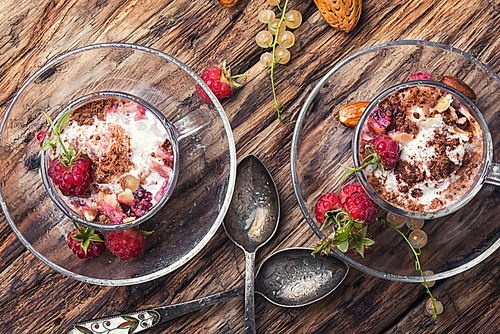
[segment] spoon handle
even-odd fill
[[[254,309],[254,280],[255,258],[255,252],[245,252],[246,271],[245,278],[245,311],[244,330],[244,334],[255,334],[256,332],[255,316]]]
[[[130,313],[85,321],[74,324],[72,329],[67,332],[67,334],[100,333],[116,330],[116,333],[121,333],[120,328],[125,333],[137,333],[155,326],[190,312],[243,295],[245,287],[241,286],[221,293],[182,303],[148,309]]]

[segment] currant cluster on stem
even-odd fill
[[[389,226],[399,233],[409,245],[415,257],[415,267],[422,277],[424,286],[427,293],[430,297],[425,307],[427,312],[434,318],[443,312],[443,304],[434,297],[429,288],[434,285],[435,281],[428,282],[425,277],[434,274],[431,270],[422,271],[419,255],[421,255],[421,248],[425,246],[427,242],[427,235],[420,229],[423,225],[423,221],[419,222],[413,219],[407,219],[395,215],[391,213],[388,213],[387,219],[378,219],[388,226]],[[408,232],[404,233],[398,229],[406,224],[400,221],[405,221],[408,228]],[[393,223],[389,222],[390,219]]]
[[[295,36],[291,31],[287,31],[286,28],[295,29],[301,25],[302,21],[302,16],[300,12],[296,10],[291,10],[287,12],[287,8],[289,0],[286,0],[283,9],[279,5],[280,0],[267,0],[271,6],[276,6],[282,13],[280,18],[276,18],[274,11],[269,9],[260,11],[258,14],[259,21],[268,25],[266,30],[260,31],[255,38],[257,45],[262,48],[272,48],[271,52],[266,52],[261,55],[260,63],[270,69],[271,81],[275,105],[278,115],[278,119],[282,121],[281,115],[282,111],[280,106],[277,101],[276,92],[274,81],[274,69],[277,64],[285,64],[289,62],[291,55],[288,49],[294,45],[295,41]]]

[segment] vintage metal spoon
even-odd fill
[[[224,227],[230,239],[244,251],[246,267],[245,284],[245,311],[244,334],[255,334],[254,295],[255,252],[272,237],[277,229],[280,213],[279,201],[276,187],[270,173],[261,161],[255,155],[248,155],[240,161],[237,167],[237,172],[235,188],[232,200],[224,220]]]
[[[298,307],[307,305],[317,301],[327,296],[339,286],[347,275],[348,267],[344,262],[334,256],[311,256],[313,249],[305,248],[290,248],[275,253],[263,261],[258,270],[255,281],[255,291],[274,304],[283,307]],[[137,333],[190,312],[243,295],[245,291],[244,285],[236,288],[214,295],[183,303],[148,309],[131,313],[86,321],[74,324],[74,328],[66,333],[70,334],[93,333],[101,333],[113,330],[113,333],[128,333],[132,327],[132,333]]]

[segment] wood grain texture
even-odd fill
[[[256,33],[266,27],[256,19],[258,11],[269,8],[267,1],[240,0],[235,7],[225,8],[216,0],[191,1],[123,0],[37,0],[20,2],[8,0],[0,3],[0,115],[4,113],[9,102],[25,80],[50,59],[69,50],[90,44],[108,42],[136,43],[163,51],[181,60],[197,72],[226,60],[233,67],[233,73],[252,73],[250,77],[239,79],[245,86],[223,104],[232,126],[239,158],[251,153],[257,155],[268,167],[278,187],[282,213],[278,230],[272,240],[257,252],[257,265],[268,255],[277,250],[300,246],[313,247],[318,240],[303,218],[294,195],[290,175],[290,142],[300,108],[316,83],[334,64],[357,51],[379,43],[402,39],[420,39],[444,43],[465,51],[478,58],[498,74],[500,69],[500,2],[496,0],[444,0],[422,1],[364,0],[362,16],[355,29],[348,34],[333,29],[325,22],[312,1],[290,0],[289,8],[302,11],[303,25],[294,31],[296,40],[290,64],[276,67],[275,77],[278,100],[285,110],[283,124],[276,119],[268,70],[258,63],[262,51],[253,40]],[[244,253],[230,241],[221,227],[205,248],[187,264],[169,275],[147,283],[125,287],[102,287],[75,281],[51,270],[23,247],[2,215],[0,223],[0,333],[65,333],[73,322],[161,305],[186,301],[226,290],[244,284]],[[500,286],[497,251],[482,263],[458,276],[438,282],[431,290],[444,304],[445,312],[435,321],[423,312],[427,296],[422,285],[385,281],[352,269],[343,284],[331,295],[318,303],[297,309],[278,308],[256,295],[256,321],[258,333],[324,333],[341,331],[345,333],[495,333],[500,327]],[[183,316],[151,329],[146,333],[241,333],[244,319],[243,297],[235,299]]]

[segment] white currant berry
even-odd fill
[[[273,35],[268,31],[261,31],[256,35],[255,39],[258,46],[262,48],[268,48],[272,46],[273,42]]]
[[[267,52],[265,53],[263,53],[260,58],[260,62],[262,65],[267,67],[272,65],[273,60],[273,56],[271,53]]]
[[[296,10],[289,10],[285,15],[286,26],[291,29],[295,29],[297,28],[301,25],[302,21],[302,16],[300,12]]]
[[[267,23],[275,18],[275,13],[271,10],[261,10],[258,14],[258,18],[260,22],[264,23],[268,24]]]
[[[289,51],[287,49],[280,46],[276,48],[275,52],[276,60],[281,64],[285,64],[289,62],[291,55]]]
[[[285,31],[284,33],[279,36],[278,40],[280,44],[280,46],[285,48],[289,48],[293,46],[295,41],[295,37],[293,33],[289,31]]]
[[[422,230],[417,230],[414,230],[410,233],[408,238],[411,244],[414,248],[423,248],[427,243],[428,239],[427,234]]]
[[[406,224],[411,230],[421,229],[424,225],[425,221],[420,219],[407,219]]]
[[[434,311],[433,307],[435,304],[436,312],[438,315],[442,313],[444,310],[442,303],[440,301],[436,300],[433,302],[432,298],[429,298],[427,302],[426,303],[426,307],[425,307],[427,312],[432,315]]]
[[[270,21],[269,20],[268,28],[269,32],[270,32],[274,35],[276,35],[277,29],[279,25],[280,21],[280,19],[276,18]],[[283,33],[286,29],[286,25],[283,23],[280,28],[278,36]]]
[[[406,224],[407,218],[397,215],[392,212],[388,212],[386,218],[387,221],[394,226],[399,229],[400,228]]]
[[[280,0],[267,0],[269,4],[269,5],[273,6],[277,6],[280,2]]]
[[[427,285],[429,288],[433,286],[434,286],[435,282],[436,281],[429,281],[427,280],[427,276],[433,275],[434,273],[434,272],[430,270],[427,270],[422,273],[424,274],[426,281]],[[423,282],[422,281],[422,285],[424,285],[425,286]]]

